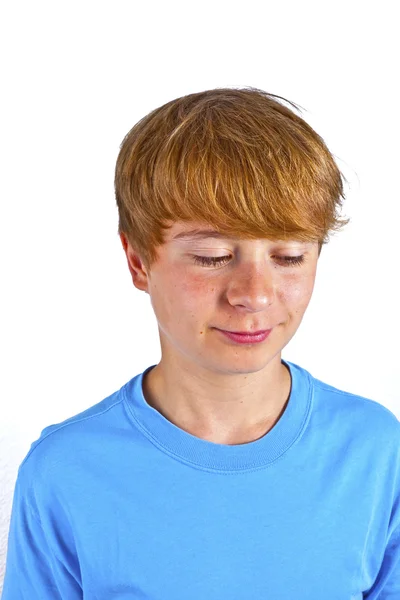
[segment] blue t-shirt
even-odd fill
[[[3,600],[117,600],[121,599],[154,600],[396,600],[400,600],[400,423],[394,414],[378,402],[337,389],[316,379],[301,366],[282,360],[290,369],[292,382],[289,400],[277,424],[260,439],[246,444],[224,445],[203,440],[174,425],[145,401],[142,385],[143,375],[156,365],[135,376],[118,391],[78,415],[43,430],[19,468],[12,510]]]

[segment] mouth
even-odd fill
[[[244,336],[258,335],[266,333],[270,331],[271,331],[272,327],[271,329],[260,330],[256,331],[233,331],[218,329],[226,333],[230,333],[238,335],[246,335]]]
[[[233,332],[215,328],[218,331],[227,338],[236,343],[243,344],[248,344],[253,345],[266,340],[269,336],[272,330],[272,329],[249,333],[247,332]]]

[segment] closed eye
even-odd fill
[[[227,263],[231,257],[229,256],[215,257],[211,257],[193,256],[193,261],[197,264],[204,266],[214,266]],[[294,266],[301,265],[304,261],[304,254],[299,256],[276,256],[275,259],[282,262],[284,266]]]

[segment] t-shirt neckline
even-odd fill
[[[134,423],[149,440],[161,450],[175,459],[198,468],[215,471],[232,472],[251,470],[266,467],[286,452],[301,437],[309,418],[312,401],[312,385],[310,373],[294,363],[280,359],[290,371],[291,379],[291,388],[289,398],[284,411],[274,427],[259,439],[245,444],[230,445],[214,443],[191,434],[175,425],[154,408],[147,403],[143,393],[143,379],[145,374],[157,365],[152,365],[130,380],[122,389],[129,416],[133,419]]]

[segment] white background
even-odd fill
[[[120,143],[130,127],[151,110],[179,96],[216,87],[253,86],[280,95],[304,107],[302,116],[324,139],[349,182],[343,213],[353,221],[322,250],[314,294],[298,333],[283,352],[283,357],[299,364],[327,383],[378,401],[400,417],[400,397],[398,384],[399,294],[398,234],[399,206],[399,98],[398,89],[399,41],[395,2],[225,2],[78,1],[20,2],[3,2],[0,37],[2,62],[1,123],[1,405],[0,582],[4,565],[11,501],[18,465],[43,428],[75,414],[106,397],[160,358],[158,331],[149,296],[133,287],[117,231],[117,213],[113,185],[114,169]]]

